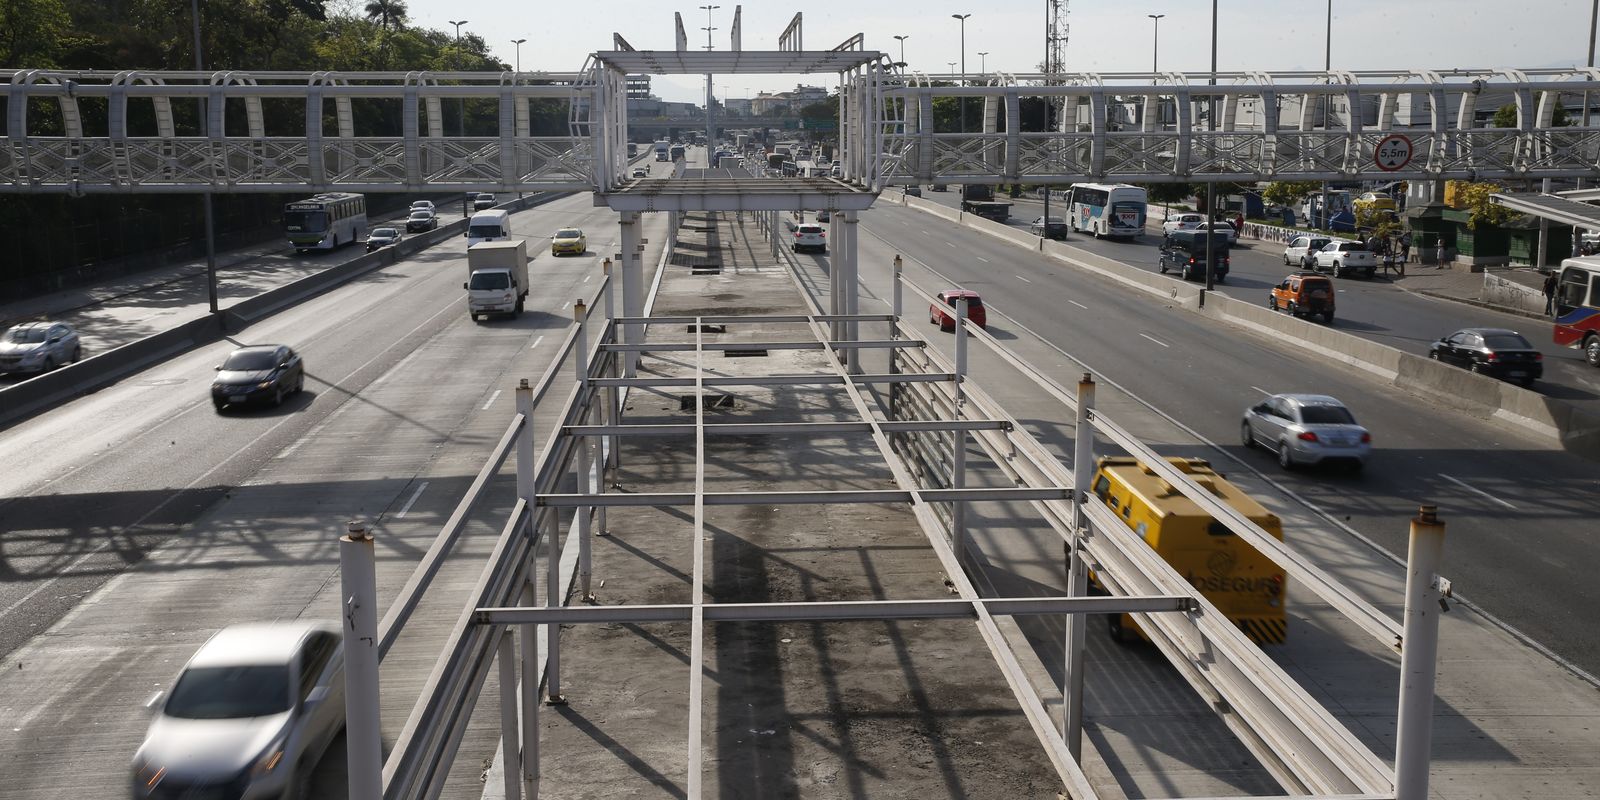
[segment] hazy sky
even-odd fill
[[[1582,0],[1339,0],[1333,3],[1332,66],[1345,69],[1572,66],[1586,63],[1591,2]],[[805,49],[828,49],[863,32],[867,49],[881,50],[900,60],[896,34],[907,35],[904,58],[915,70],[942,72],[961,58],[960,25],[950,14],[966,13],[966,69],[1031,73],[1043,59],[1045,0],[850,0],[810,0],[805,3],[743,3],[743,47],[747,50],[776,50],[778,37],[798,7],[804,9]],[[674,48],[673,11],[683,12],[691,47],[704,47],[708,13],[694,6],[639,0],[591,0],[587,2],[530,2],[526,0],[411,0],[408,5],[413,23],[450,31],[446,19],[468,19],[463,29],[479,33],[508,64],[515,60],[512,39],[521,38],[523,70],[577,71],[591,51],[611,48],[611,33],[618,32],[638,50]],[[1073,71],[1149,70],[1152,56],[1152,22],[1146,14],[1166,14],[1160,21],[1159,68],[1197,71],[1209,69],[1211,4],[1200,0],[1070,0],[1066,66]],[[1324,0],[1219,0],[1218,68],[1222,70],[1321,68],[1328,3]],[[834,75],[808,78],[779,76],[730,76],[716,80],[718,96],[744,97],[761,90],[785,90],[798,82],[831,86]],[[689,76],[655,76],[654,91],[667,100],[699,101],[704,81]],[[726,50],[734,3],[722,2],[712,19],[715,49]]]

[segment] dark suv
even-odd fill
[[[1207,231],[1178,230],[1167,234],[1160,247],[1159,270],[1162,274],[1175,271],[1185,280],[1204,280],[1206,273]],[[1230,266],[1228,237],[1220,231],[1214,231],[1210,233],[1212,251],[1216,261],[1212,269],[1213,279],[1219,283],[1225,282]]]
[[[1336,300],[1332,279],[1315,273],[1292,273],[1269,291],[1268,306],[1274,310],[1282,310],[1293,316],[1307,316],[1320,315],[1325,323],[1331,323],[1334,317]]]

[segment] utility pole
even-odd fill
[[[908,38],[910,38],[909,35],[896,35],[892,37],[897,40],[898,40],[900,48],[900,66],[903,70],[906,65],[904,41]],[[1600,2],[1600,0],[1596,0],[1596,2]],[[1593,49],[1591,45],[1591,51]]]
[[[715,140],[712,102],[714,101],[713,88],[713,75],[708,73],[706,77],[706,144],[708,159],[707,167],[712,166],[709,162],[709,157]],[[720,5],[704,5],[699,7],[707,12],[708,24],[704,29],[707,34],[707,44],[705,48],[708,52],[713,50],[712,32],[718,29],[711,25],[713,18],[712,11],[720,9]]]
[[[1159,33],[1159,20],[1167,15],[1164,14],[1146,14],[1153,22],[1152,73],[1158,73]]]
[[[1068,26],[1065,20],[1067,9],[1067,0],[1046,0],[1045,41],[1045,58],[1044,65],[1046,86],[1061,85],[1061,76],[1064,71],[1064,50],[1068,36]],[[1062,117],[1065,111],[1060,97],[1046,96],[1045,126],[1047,130],[1065,129],[1067,123]],[[1045,232],[1048,236],[1050,214],[1051,188],[1047,184],[1044,188],[1044,204]],[[1048,141],[1050,150],[1050,163],[1054,165],[1059,142],[1052,136]]]
[[[218,279],[216,267],[214,228],[214,216],[212,190],[208,187],[202,196],[208,283],[208,298],[209,312],[214,315],[218,313],[219,308],[218,291]],[[195,71],[204,72],[199,8],[198,0],[191,0]],[[200,129],[202,136],[209,136],[209,106],[203,97],[200,104]]]
[[[1331,73],[1331,38],[1332,0],[1327,1],[1327,18],[1325,40],[1325,73]],[[1328,188],[1328,183],[1325,179],[1321,184],[1321,202],[1320,217],[1321,225],[1316,227],[1326,229],[1331,227],[1328,208],[1329,197]],[[1323,125],[1324,135],[1328,133],[1330,122],[1331,95],[1325,95],[1322,99],[1324,112],[1323,117]],[[1331,82],[1331,75],[1325,75],[1325,81]]]
[[[961,52],[960,67],[964,85],[966,84],[965,77],[966,73],[965,60],[965,20],[972,15],[968,14],[951,14],[960,22],[961,36]],[[960,99],[960,109],[961,123],[960,132],[966,133],[966,98],[964,94]]]
[[[452,59],[454,68],[459,70],[460,42],[460,26],[467,24],[467,20],[447,21],[455,27],[455,45]],[[458,137],[464,137],[464,98],[458,98]],[[463,192],[462,198],[463,204],[463,217],[470,217],[470,210],[469,193]]]

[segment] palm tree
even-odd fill
[[[407,10],[405,4],[399,0],[369,0],[364,8],[367,19],[379,22],[382,28],[386,30],[404,23],[407,17]]]

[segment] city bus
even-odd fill
[[[284,208],[283,222],[288,239],[298,252],[315,249],[326,250],[358,241],[365,236],[367,229],[365,198],[362,194],[342,193],[324,193],[304,200],[287,203]]]
[[[1563,260],[1560,270],[1554,300],[1555,316],[1552,341],[1556,344],[1582,350],[1588,364],[1600,368],[1600,257],[1582,257]]]
[[[1074,184],[1069,191],[1067,220],[1072,230],[1090,233],[1096,237],[1136,237],[1142,234],[1146,220],[1147,206],[1147,194],[1144,188],[1123,184]]]

